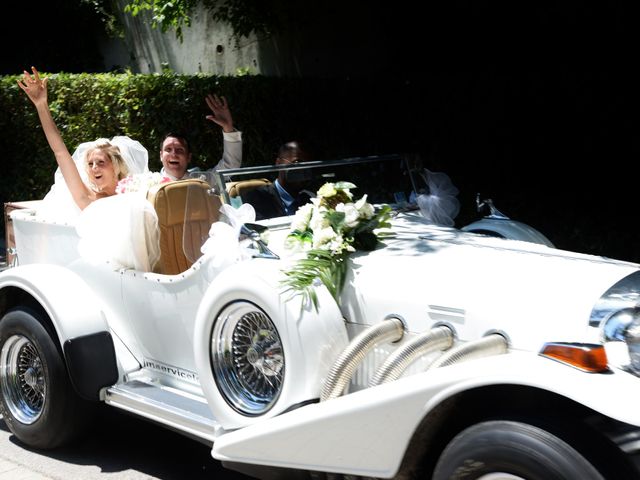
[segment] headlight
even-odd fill
[[[601,340],[606,344],[612,342],[623,342],[626,346],[628,354],[628,361],[625,362],[619,355],[613,355],[621,359],[616,363],[628,363],[628,367],[635,375],[640,375],[640,308],[634,307],[619,310],[601,321],[600,328]],[[607,353],[611,350],[609,347]]]
[[[627,335],[626,335],[629,354],[631,362],[631,367],[635,374],[640,375],[640,323],[636,320],[627,330]]]
[[[609,288],[600,298],[593,307],[588,324],[593,327],[597,327],[614,314],[624,309],[634,308],[640,304],[640,270],[628,275]]]

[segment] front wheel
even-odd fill
[[[553,434],[532,425],[510,421],[487,421],[470,427],[458,434],[447,446],[438,461],[433,476],[433,480],[478,480],[482,479],[503,480],[604,480],[603,476],[575,449]]]
[[[6,313],[0,322],[0,412],[10,430],[18,439],[31,447],[49,449],[65,444],[77,435],[86,423],[89,406],[77,396],[70,382],[64,361],[56,345],[40,320],[40,314],[26,308],[16,308]]]

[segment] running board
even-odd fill
[[[123,384],[119,384],[107,389],[105,396],[105,403],[111,406],[116,407],[153,421],[167,426],[212,446],[214,440],[222,431],[222,427],[215,421],[207,404],[204,400],[168,387],[147,383],[138,380],[134,380]]]

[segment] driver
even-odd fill
[[[250,203],[256,211],[256,220],[291,215],[295,213],[299,207],[307,203],[314,194],[305,189],[308,180],[304,174],[305,170],[293,170],[291,171],[280,171],[276,180],[271,184],[261,186],[243,193],[242,199],[243,203]],[[288,165],[308,161],[312,158],[300,141],[290,141],[280,146],[276,160],[274,165]]]

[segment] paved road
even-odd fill
[[[209,447],[147,422],[129,416],[106,406],[102,417],[88,437],[71,446],[47,452],[31,451],[19,444],[0,416],[0,480],[105,480],[109,479],[126,480],[210,480],[214,479],[235,480],[246,480],[250,478],[222,468],[220,464],[211,457]]]

